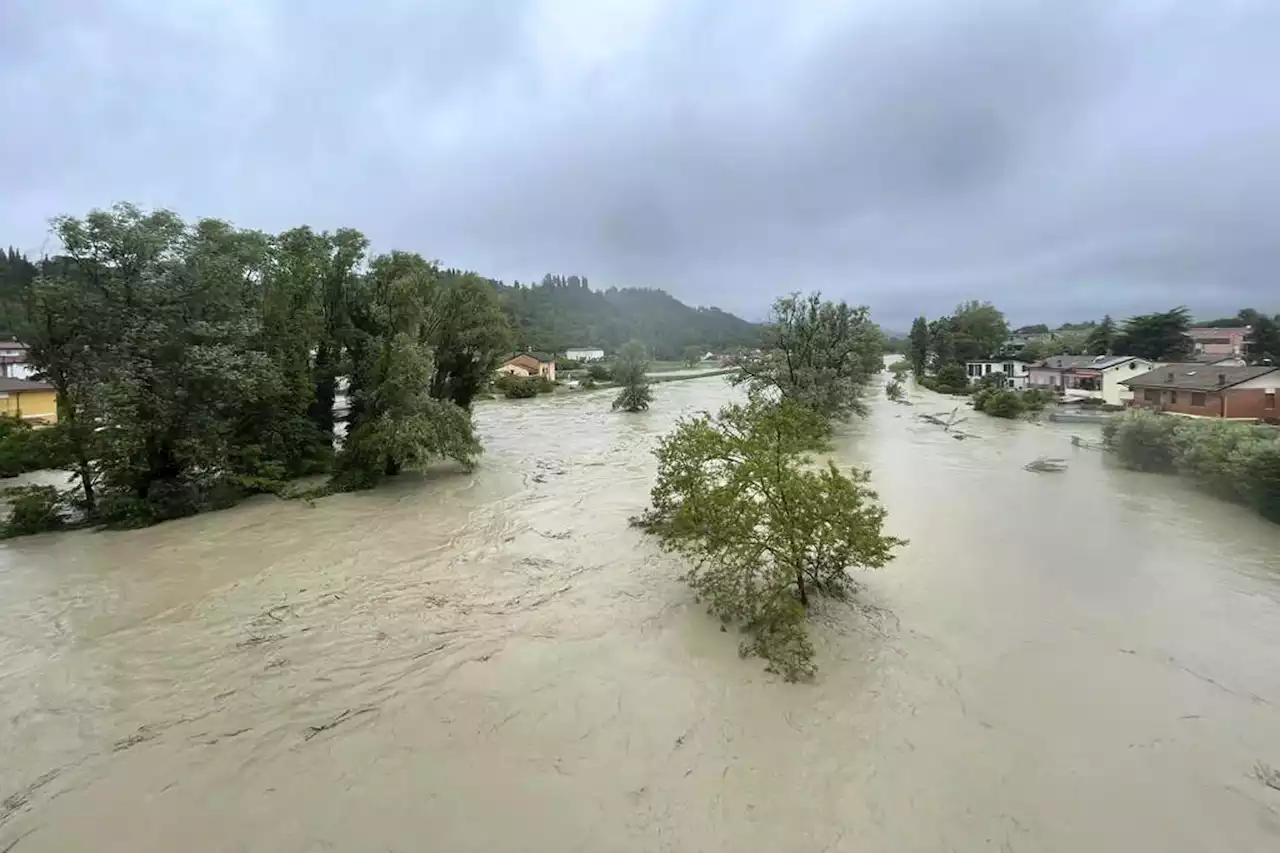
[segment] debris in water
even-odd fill
[[[1254,776],[1267,787],[1275,790],[1280,791],[1280,771],[1273,768],[1264,762],[1258,761],[1254,767]]]
[[[354,710],[347,709],[333,719],[325,723],[306,727],[303,734],[304,740],[308,740],[325,731],[332,729],[341,724],[357,716],[372,712],[377,709],[370,707],[366,707]]]
[[[1068,470],[1064,459],[1044,457],[1041,457],[1028,463],[1024,466],[1024,470],[1035,472],[1062,472]]]

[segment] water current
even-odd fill
[[[716,407],[735,395],[720,377],[657,385],[654,409],[636,416],[609,413],[605,392],[479,406],[486,455],[476,471],[405,475],[379,490],[304,503],[260,498],[233,509],[132,532],[78,532],[17,540],[0,547],[0,851],[20,853],[203,851],[768,851],[1280,851],[1280,793],[1254,776],[1258,762],[1280,768],[1280,529],[1167,478],[1123,472],[1067,440],[1096,426],[1012,423],[975,415],[963,428],[980,436],[961,442],[912,414],[944,409],[942,398],[918,391],[913,408],[882,401],[837,438],[838,459],[871,468],[894,534],[911,540],[891,566],[867,576],[861,607],[826,606],[814,620],[819,672],[814,684],[787,685],[737,653],[737,640],[693,603],[674,560],[626,522],[644,506],[653,475],[652,444],[681,414]],[[1067,458],[1067,473],[1029,473],[1022,465],[1041,454]]]

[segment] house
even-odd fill
[[[565,353],[565,358],[568,359],[581,362],[590,362],[603,360],[605,356],[604,349],[584,348],[569,348]]]
[[[0,413],[30,421],[46,423],[56,423],[58,418],[57,397],[53,386],[46,382],[0,377]]]
[[[542,376],[554,382],[556,378],[556,363],[553,357],[537,353],[522,353],[509,359],[497,369],[497,373],[521,376]]]
[[[18,379],[30,379],[34,372],[28,361],[26,345],[15,340],[0,341],[0,377]]]
[[[1227,356],[1238,356],[1243,355],[1251,327],[1192,327],[1186,333],[1192,341],[1194,353]]]
[[[1280,368],[1268,366],[1209,366],[1197,364],[1173,364],[1160,367],[1121,382],[1133,391],[1132,406],[1192,416],[1221,418],[1236,420],[1274,419],[1280,416],[1276,406],[1276,390],[1280,383]]]
[[[1121,405],[1128,399],[1128,389],[1119,381],[1152,369],[1156,366],[1155,362],[1131,356],[1076,356],[1063,355],[1048,358],[1031,366],[1029,372],[1029,387],[1054,390],[1066,397],[1079,399],[1092,398],[1113,405]]]
[[[1225,356],[1206,353],[1197,353],[1180,360],[1183,363],[1191,363],[1205,365],[1232,366],[1246,366],[1247,362],[1242,356],[1229,355]],[[1164,362],[1156,365],[1159,366],[1164,366]]]
[[[1027,387],[1029,376],[1029,364],[1016,358],[1005,358],[974,361],[966,362],[966,374],[971,385],[985,377],[998,374],[1004,377],[1006,386],[1016,390],[1023,390]]]

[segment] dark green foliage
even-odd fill
[[[608,366],[600,364],[593,364],[588,367],[588,376],[596,382],[613,382],[613,374],[612,369]]]
[[[65,525],[59,490],[52,486],[20,486],[6,489],[0,495],[0,499],[9,503],[9,513],[0,530],[0,538],[8,538],[59,529]]]
[[[76,218],[64,217],[54,223],[62,254],[42,261],[37,272],[9,290],[22,304],[20,331],[33,365],[59,394],[59,424],[36,441],[34,454],[70,468],[78,482],[78,504],[89,522],[134,526],[230,505],[252,491],[280,492],[291,478],[331,468],[335,438],[333,406],[340,376],[350,375],[350,422],[338,475],[342,489],[371,485],[381,476],[449,457],[469,465],[479,451],[466,408],[509,343],[504,315],[493,287],[475,275],[442,271],[413,254],[393,253],[364,271],[366,239],[351,228],[327,234],[300,227],[276,236],[236,229],[216,219],[187,223],[168,211],[143,212],[130,204]]]
[[[755,346],[759,339],[760,327],[715,308],[696,308],[685,305],[659,289],[610,289],[603,291],[591,290],[585,277],[547,275],[539,286],[498,286],[504,308],[510,318],[517,348],[561,352],[576,346],[598,346],[613,352],[630,340],[639,340],[657,359],[681,360],[687,347],[720,352],[734,346]]]
[[[1009,329],[1003,314],[992,303],[971,300],[958,306],[954,314],[948,319],[954,342],[954,360],[961,363],[993,357],[1001,351],[1009,337]]]
[[[866,411],[862,399],[872,380],[883,367],[883,336],[879,328],[870,321],[867,307],[821,301],[821,294],[815,293],[805,298],[796,293],[776,300],[765,335],[766,347],[760,355],[744,356],[736,362],[741,371],[734,381],[746,384],[752,392],[770,391],[789,401],[808,407],[825,419],[842,419]]]
[[[1123,328],[1116,333],[1112,341],[1112,352],[1119,355],[1130,355],[1157,361],[1177,361],[1191,353],[1192,344],[1186,333],[1190,326],[1190,315],[1186,308],[1180,307],[1166,312],[1135,316],[1127,320]]]
[[[1142,411],[1131,411],[1114,419],[1104,427],[1104,442],[1122,465],[1136,470],[1181,474],[1217,496],[1246,504],[1269,520],[1280,523],[1280,430],[1269,426],[1210,419],[1191,419]]]
[[[652,399],[652,393],[647,376],[649,363],[642,344],[637,341],[631,341],[623,348],[613,368],[614,380],[623,387],[612,404],[612,408],[630,412],[637,412],[647,410]]]
[[[867,484],[868,474],[854,469],[843,473],[833,464],[813,467],[811,455],[828,450],[826,421],[810,408],[784,401],[780,406],[755,397],[748,404],[724,407],[714,418],[706,414],[683,420],[658,445],[659,474],[641,525],[659,536],[664,548],[683,554],[692,564],[685,578],[716,617],[739,623],[750,636],[742,651],[761,655],[790,681],[813,674],[812,648],[803,625],[812,593],[844,597],[852,584],[849,569],[884,566],[902,541],[882,533],[885,513]]]
[[[905,398],[905,392],[900,380],[896,378],[892,378],[886,383],[885,390],[888,399],[895,402],[902,402]]]
[[[1111,353],[1117,335],[1115,324],[1110,315],[1106,315],[1101,322],[1089,332],[1084,348],[1084,354],[1097,355],[1106,355]]]
[[[939,393],[954,395],[966,395],[970,393],[970,389],[965,367],[957,363],[951,363],[942,367],[934,375],[917,378],[918,383],[924,387]]]
[[[537,396],[539,392],[538,380],[533,377],[505,374],[494,380],[494,386],[506,399],[518,399],[531,398]]]
[[[1264,315],[1258,315],[1253,324],[1247,340],[1246,353],[1250,364],[1280,365],[1280,326],[1275,318]]]
[[[906,350],[906,361],[917,377],[924,376],[929,362],[931,336],[928,322],[923,315],[914,319],[909,335]]]
[[[67,467],[70,463],[66,451],[64,431],[55,426],[35,427],[17,417],[0,414],[0,478],[10,478],[30,471]]]
[[[1015,390],[990,387],[983,387],[973,395],[973,406],[976,411],[983,412],[994,417],[1014,419],[1022,415],[1026,410],[1020,393]]]

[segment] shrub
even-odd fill
[[[612,370],[608,366],[601,364],[593,364],[588,367],[588,376],[595,382],[611,382],[613,378]]]
[[[10,503],[10,513],[0,530],[0,537],[7,538],[59,529],[65,524],[59,490],[52,486],[20,486],[4,490],[3,495]]]
[[[1026,410],[1020,393],[1009,389],[997,389],[988,387],[979,390],[974,396],[974,408],[991,416],[1000,418],[1013,419],[1018,417]]]
[[[555,388],[555,382],[543,375],[538,375],[534,380],[535,392],[539,394],[553,392]]]
[[[502,393],[506,399],[519,399],[535,397],[539,392],[538,381],[532,377],[509,374],[504,374],[494,381],[495,388]]]
[[[1182,418],[1139,410],[1117,417],[1104,426],[1104,441],[1121,465],[1136,470],[1181,474],[1217,496],[1245,504],[1269,520],[1280,523],[1280,432],[1273,427],[1239,422]]]
[[[944,366],[937,371],[934,378],[938,385],[944,388],[956,389],[945,393],[962,394],[968,393],[969,384],[964,365],[953,363]]]
[[[751,638],[740,650],[763,657],[790,681],[813,673],[812,648],[803,625],[811,595],[845,596],[853,584],[849,569],[883,567],[903,541],[882,532],[885,512],[868,484],[868,473],[854,469],[845,474],[830,462],[824,467],[812,466],[810,453],[828,450],[826,422],[806,407],[793,403],[774,405],[754,397],[749,404],[724,407],[715,417],[706,414],[683,420],[658,445],[659,476],[651,494],[652,505],[639,524],[658,536],[664,548],[686,555],[692,564],[685,577],[699,597],[721,620],[738,622]]]

